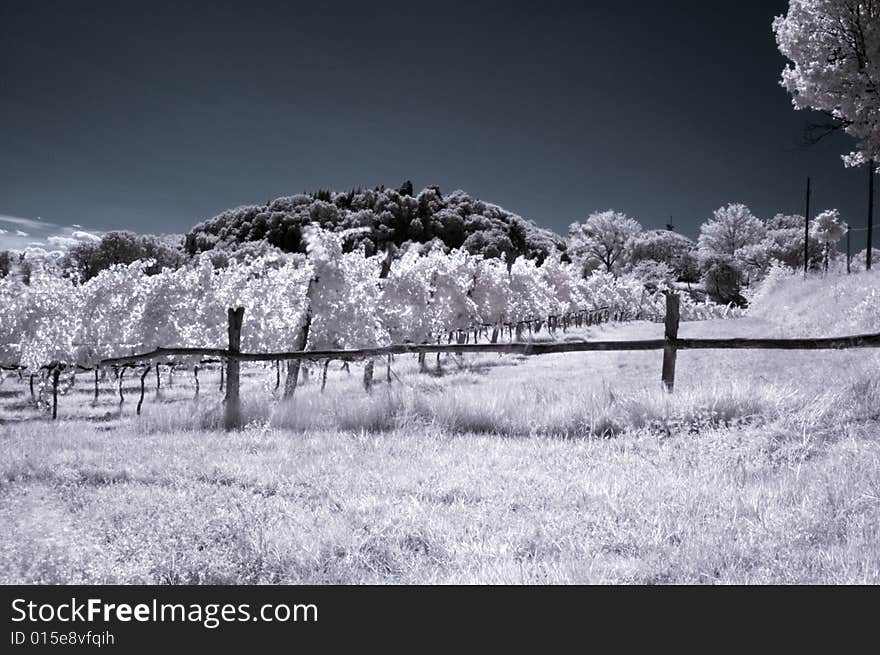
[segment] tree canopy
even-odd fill
[[[325,230],[344,234],[346,252],[362,246],[367,255],[411,244],[428,244],[448,250],[462,247],[469,252],[495,258],[504,255],[510,261],[520,256],[541,261],[551,253],[565,250],[564,240],[554,233],[496,205],[475,199],[460,190],[444,196],[436,186],[429,186],[414,196],[411,182],[407,181],[397,190],[382,187],[338,192],[327,190],[274,199],[265,205],[249,205],[227,210],[194,226],[186,236],[185,246],[188,253],[193,254],[214,249],[231,249],[244,242],[264,240],[286,252],[306,252],[304,229],[313,223]]]
[[[844,158],[849,165],[857,165],[871,158],[880,158],[880,3],[875,0],[790,0],[787,14],[774,19],[773,27],[780,52],[792,62],[783,70],[781,84],[790,92],[795,109],[811,109],[827,113],[857,141],[854,151]]]
[[[587,271],[601,267],[607,272],[616,272],[624,265],[627,249],[631,239],[642,231],[641,224],[623,213],[612,210],[592,213],[586,221],[571,223],[569,230],[569,255],[583,262]]]
[[[93,278],[101,271],[117,264],[129,264],[141,260],[152,260],[153,264],[145,269],[148,274],[158,273],[163,268],[177,268],[185,262],[186,258],[182,250],[182,241],[180,236],[165,236],[143,235],[125,231],[113,231],[105,234],[100,240],[80,243],[69,250],[61,261],[62,268],[69,274],[76,274],[83,281]]]

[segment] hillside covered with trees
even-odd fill
[[[554,251],[565,251],[565,242],[558,235],[496,205],[478,200],[461,191],[443,195],[438,187],[430,185],[415,195],[411,182],[407,181],[399,189],[377,188],[338,192],[327,190],[279,198],[262,205],[243,206],[227,210],[193,227],[186,237],[185,246],[188,253],[194,254],[215,249],[235,250],[241,244],[263,241],[286,252],[305,252],[304,228],[313,223],[328,231],[347,233],[346,248],[352,250],[362,246],[368,256],[407,244],[431,244],[448,249],[462,248],[471,253],[493,258],[506,255],[509,262],[519,256],[541,261]]]

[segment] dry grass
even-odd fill
[[[459,583],[682,582],[761,583],[880,583],[880,389],[876,356],[859,353],[681,353],[677,391],[671,397],[660,391],[658,353],[593,353],[532,358],[444,359],[442,376],[418,375],[414,362],[400,357],[394,367],[401,379],[388,386],[377,365],[378,386],[370,396],[357,389],[358,377],[335,370],[324,395],[312,379],[289,404],[269,399],[273,380],[268,372],[250,371],[244,393],[250,425],[233,435],[217,430],[218,398],[215,382],[206,378],[197,404],[183,384],[151,396],[137,421],[128,402],[121,411],[110,394],[92,408],[87,388],[65,397],[59,423],[17,410],[27,387],[5,386],[0,437],[0,582],[189,583],[353,583],[374,582]],[[683,325],[682,334],[749,334],[767,329],[754,319]],[[656,335],[659,325],[637,324],[607,330],[610,338]]]

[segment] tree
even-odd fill
[[[798,110],[810,109],[827,113],[841,125],[849,135],[856,139],[855,149],[844,158],[848,165],[857,165],[880,156],[880,27],[880,3],[875,0],[790,0],[787,15],[775,17],[772,25],[780,52],[792,62],[783,69],[781,84],[791,93],[793,106]]]
[[[438,239],[447,250],[465,246],[470,253],[493,257],[506,255],[511,262],[519,255],[541,262],[550,253],[564,250],[564,242],[559,236],[498,206],[473,198],[462,191],[455,191],[443,197],[437,187],[430,186],[415,195],[408,180],[398,189],[354,189],[347,192],[322,191],[278,198],[264,205],[244,206],[227,210],[208,220],[194,226],[186,236],[185,249],[191,254],[215,250],[235,249],[245,242],[264,241],[286,252],[306,253],[307,245],[304,234],[308,226],[315,224],[323,230],[347,235],[343,244],[343,252],[350,252],[364,246],[367,256],[386,251],[389,245],[395,245],[401,253],[408,251],[407,243],[429,243]]]
[[[731,203],[714,211],[713,217],[701,226],[698,242],[700,251],[706,255],[726,255],[734,258],[741,248],[759,243],[766,236],[766,228],[762,221],[753,215],[745,204]]]
[[[691,283],[695,283],[699,281],[700,277],[700,267],[699,260],[695,251],[688,251],[677,258],[674,264],[673,268],[677,275],[679,281],[687,283],[689,288]]]
[[[86,281],[97,275],[101,271],[118,264],[129,264],[141,260],[153,260],[153,264],[146,270],[148,274],[158,273],[164,268],[177,268],[185,263],[186,257],[182,250],[182,241],[180,237],[164,237],[137,234],[126,231],[112,231],[104,235],[99,241],[82,243],[70,249],[62,261],[62,266],[67,272],[78,275],[82,281]]]
[[[635,236],[630,240],[627,255],[627,266],[634,267],[643,261],[661,262],[668,266],[676,279],[687,281],[688,274],[687,267],[691,260],[687,255],[696,249],[696,244],[690,239],[683,235],[670,230],[649,230]]]
[[[861,272],[865,270],[865,263],[867,260],[867,249],[864,249],[852,256],[852,263],[851,267],[853,272]],[[872,253],[874,261],[880,261],[880,248],[874,247]]]
[[[669,288],[675,276],[671,268],[667,263],[648,259],[643,259],[631,269],[629,275],[638,280],[648,289],[654,291],[664,288]]]
[[[845,223],[840,220],[839,213],[836,209],[830,209],[822,212],[816,216],[811,225],[812,229],[812,235],[821,244],[824,262],[824,267],[827,272],[829,256],[833,245],[837,243],[846,233],[847,227]]]
[[[13,255],[8,251],[2,251],[0,254],[0,278],[5,277],[11,272],[13,260]]]
[[[788,14],[774,18],[773,27],[780,52],[792,62],[783,70],[781,84],[792,94],[792,102],[796,110],[810,109],[822,112],[831,117],[830,127],[824,133],[842,128],[856,140],[855,149],[843,157],[846,166],[858,166],[867,162],[868,189],[866,268],[870,270],[872,263],[874,186],[880,149],[880,26],[880,3],[875,0],[790,0]]]
[[[704,263],[704,286],[707,292],[716,300],[723,303],[734,302],[741,305],[740,287],[742,275],[740,268],[730,256],[724,255],[715,255],[706,259]]]
[[[630,239],[642,232],[642,227],[638,222],[623,213],[612,210],[592,213],[586,221],[572,223],[569,228],[568,251],[569,255],[581,261],[586,268],[593,269],[603,265],[605,271],[614,273],[619,270],[624,262],[624,258]]]

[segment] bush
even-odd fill
[[[732,303],[741,306],[745,304],[745,300],[740,294],[742,275],[741,270],[731,258],[724,256],[717,256],[705,261],[703,281],[706,291],[715,302]]]

